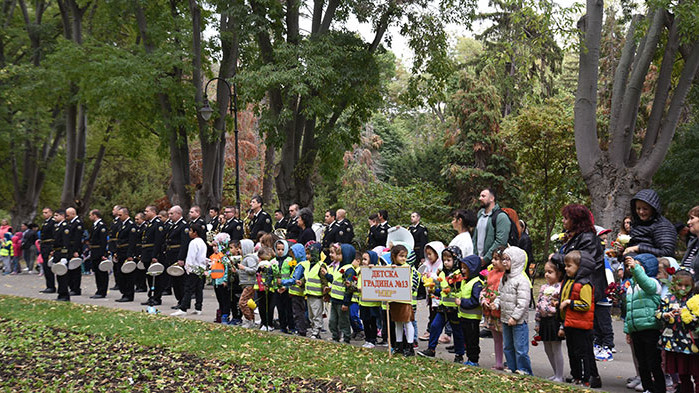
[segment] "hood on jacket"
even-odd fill
[[[356,252],[355,248],[352,245],[348,244],[341,244],[342,264],[350,264],[355,260]]]
[[[291,250],[294,254],[295,260],[298,262],[305,261],[306,259],[306,252],[304,246],[303,246],[299,244],[295,244],[291,246]]]
[[[253,241],[249,239],[241,239],[240,242],[241,249],[241,253],[244,257],[246,256],[254,253],[254,248],[255,246]]]
[[[586,251],[579,251],[581,255],[580,264],[575,276],[575,280],[577,281],[584,278],[588,279],[592,276],[596,269],[596,267],[594,259],[590,253]]]
[[[504,253],[510,257],[511,263],[510,272],[505,274],[509,275],[507,276],[513,277],[522,273],[525,267],[526,261],[526,254],[523,250],[518,247],[512,247],[512,246],[505,249]]]
[[[306,255],[307,259],[312,263],[316,263],[321,261],[321,257],[320,253],[322,248],[321,244],[314,241],[309,241],[305,246]]]
[[[7,231],[4,235],[5,240],[12,240],[12,234],[8,232]]]
[[[443,243],[439,241],[432,241],[425,245],[424,249],[425,253],[424,253],[426,256],[426,252],[427,248],[430,248],[437,253],[437,261],[430,265],[442,265],[442,260],[441,258],[443,250],[444,252],[445,247]],[[426,259],[426,263],[430,264],[430,262]]]
[[[643,222],[637,214],[635,207],[635,202],[639,200],[645,202],[651,206],[654,210],[652,217],[650,221],[652,221],[662,214],[659,195],[654,190],[650,189],[644,189],[635,194],[635,195],[630,202],[632,221],[635,225],[636,224]]]
[[[443,250],[441,254],[442,267],[446,275],[447,275],[456,270],[459,269],[459,265],[462,255],[460,248],[456,246],[449,246]],[[450,255],[452,259],[453,264],[451,269],[447,269],[444,263],[444,255]]]
[[[391,255],[390,252],[383,252],[380,257],[380,261],[382,265],[392,265]]]
[[[365,252],[369,255],[369,264],[372,265],[377,265],[379,257],[377,253],[373,251],[370,250]]]
[[[287,241],[282,239],[278,240],[274,243],[274,247],[275,257],[277,254],[277,244],[281,243],[282,244],[284,245],[283,254],[281,257],[282,258],[286,258],[287,254],[288,256],[289,249],[289,245]]]
[[[466,265],[469,271],[469,275],[468,279],[470,279],[478,275],[479,275],[479,271],[481,264],[481,258],[477,255],[470,255],[460,259],[460,264]]]
[[[657,276],[658,270],[658,261],[656,257],[651,254],[646,253],[644,254],[635,255],[634,259],[642,265],[644,269],[647,276],[653,278]]]

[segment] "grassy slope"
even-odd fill
[[[468,368],[450,363],[418,358],[406,359],[400,356],[389,359],[386,352],[367,350],[356,347],[213,324],[86,305],[70,304],[0,295],[0,317],[41,324],[74,332],[117,338],[143,345],[168,349],[260,369],[271,367],[284,376],[325,380],[338,379],[348,385],[357,385],[366,390],[392,392],[421,391],[432,388],[452,392],[502,392],[510,390],[540,392],[574,391],[571,386],[550,383],[543,379],[495,373],[479,368]]]

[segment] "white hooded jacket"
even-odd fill
[[[526,261],[526,253],[521,249],[517,247],[508,247],[503,253],[509,256],[511,261],[511,266],[510,271],[504,274],[499,286],[499,294],[494,303],[501,311],[501,322],[505,324],[512,318],[516,319],[517,324],[521,324],[527,321],[528,314],[527,312],[531,299],[531,284],[524,272]]]

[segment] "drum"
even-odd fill
[[[165,269],[163,264],[156,262],[150,265],[146,273],[152,276],[157,276],[163,273]]]
[[[138,261],[137,265],[137,269],[140,270],[146,270],[145,266],[142,261]]]
[[[122,264],[121,271],[122,273],[127,274],[132,273],[136,268],[136,263],[133,261],[126,261]]]
[[[51,271],[57,276],[61,276],[65,275],[68,271],[68,261],[64,258],[57,263],[54,263],[51,268]]]
[[[98,269],[103,272],[109,272],[113,267],[113,263],[111,259],[107,259],[102,261],[101,261],[98,266]]]
[[[68,266],[69,270],[74,270],[81,267],[83,260],[80,258],[79,258],[75,257],[77,258],[73,258],[68,262]]]
[[[185,270],[180,266],[176,264],[173,264],[166,269],[167,274],[173,277],[177,277],[181,276],[185,274]]]

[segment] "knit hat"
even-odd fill
[[[643,254],[635,255],[634,259],[642,265],[644,269],[647,276],[650,277],[656,277],[658,272],[658,261],[656,257],[651,254],[645,253]]]

